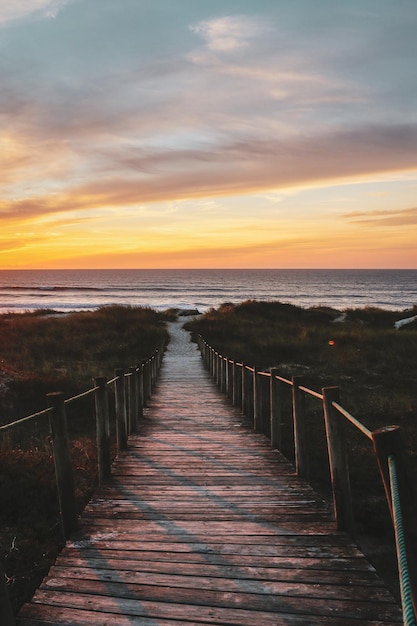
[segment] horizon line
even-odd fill
[[[26,267],[22,268],[0,268],[0,272],[19,271],[109,271],[259,271],[353,271],[416,271],[417,267],[387,267],[383,268],[377,267],[287,267],[241,267],[237,268],[225,267],[220,268],[214,267],[153,267],[149,268],[145,267],[130,267],[126,268],[110,267],[99,268],[95,267],[79,267],[67,268],[55,267],[35,268]]]

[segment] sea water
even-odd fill
[[[384,270],[246,269],[233,269],[217,270],[201,269],[105,270],[0,270],[0,312],[20,312],[41,309],[52,309],[58,311],[72,311],[93,310],[99,307],[112,304],[146,306],[161,310],[173,307],[198,309],[202,312],[226,302],[238,303],[250,299],[287,302],[305,307],[316,306],[329,306],[337,309],[375,307],[396,310],[410,309],[417,304],[417,270]]]

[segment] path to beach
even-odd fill
[[[345,535],[336,532],[327,508],[310,487],[295,477],[292,466],[277,452],[271,450],[266,439],[246,426],[242,415],[219,394],[204,369],[198,352],[179,322],[170,325],[171,339],[156,392],[146,412],[139,433],[130,438],[128,451],[116,459],[111,480],[99,489],[81,517],[81,532],[69,541],[31,602],[22,608],[19,626],[47,624],[88,624],[115,626],[138,624],[147,626],[212,625],[272,626],[291,625],[376,626],[402,623],[399,609],[366,559]]]

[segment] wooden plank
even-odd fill
[[[50,569],[49,576],[44,587],[51,589],[58,579],[58,589],[62,579],[69,578],[76,580],[92,580],[104,582],[123,583],[127,585],[151,585],[157,587],[179,587],[201,591],[205,589],[217,591],[221,591],[253,593],[263,595],[283,595],[307,597],[334,598],[338,600],[365,600],[369,602],[377,601],[393,603],[393,597],[382,587],[363,586],[363,579],[351,580],[349,586],[345,575],[342,579],[342,584],[328,583],[317,581],[316,571],[310,582],[302,582],[296,579],[279,581],[255,578],[210,577],[209,575],[189,575],[179,574],[174,571],[163,573],[143,571],[126,571],[120,570],[116,572],[110,569],[76,568],[55,566]]]
[[[273,523],[265,519],[263,523],[257,523],[247,519],[241,519],[240,521],[232,520],[230,522],[218,521],[208,521],[199,519],[191,521],[187,520],[174,520],[170,527],[175,531],[181,529],[185,532],[195,534],[207,533],[211,534],[226,533],[247,534],[249,530],[264,533],[271,531],[271,537],[278,526],[281,534],[296,535],[315,535],[320,534],[325,537],[331,534],[329,527],[329,523],[317,522],[310,522],[307,527],[303,520],[292,519],[289,523],[281,519]],[[89,527],[93,524],[98,529],[102,528],[118,530],[136,529],[140,536],[142,524],[149,524],[153,523],[155,528],[161,527],[161,520],[142,520],[112,519],[110,524],[108,518],[98,516],[85,519],[85,525],[82,517],[81,522],[81,528]]]
[[[332,558],[317,558],[269,556],[258,556],[235,554],[222,555],[221,553],[202,548],[189,552],[150,551],[144,550],[135,552],[131,550],[129,560],[136,563],[136,567],[140,567],[141,560],[166,561],[180,563],[206,563],[222,565],[236,565],[262,567],[296,568],[331,569],[348,571],[353,570],[372,570],[372,566],[363,558],[336,557]],[[100,561],[109,561],[120,558],[120,551],[114,550],[99,551],[94,549],[85,548],[81,550],[68,551],[68,556],[81,556],[87,563],[91,560]]]
[[[330,603],[329,598],[304,594],[300,598],[289,594],[255,593],[246,593],[236,589],[232,591],[206,589],[200,590],[181,587],[163,586],[163,603],[173,603],[202,608],[206,607],[230,609],[242,609],[250,611],[267,611],[272,614],[280,613],[328,616],[341,615],[355,619],[358,614],[367,619],[375,618],[375,604],[358,596],[353,599],[342,599],[334,595]],[[122,605],[127,601],[150,602],[158,602],[161,598],[161,588],[153,585],[118,582],[108,580],[73,579],[65,578],[65,592],[66,602],[73,602],[76,597],[78,606],[91,602],[90,596],[94,596],[94,603],[99,604],[103,598],[112,598]],[[392,602],[378,602],[378,616],[381,622],[394,619],[398,616],[398,607]],[[40,589],[40,594],[62,589],[62,579],[48,578]],[[264,586],[257,582],[258,586]],[[68,600],[69,595],[72,599]]]
[[[242,543],[238,544],[214,543],[208,541],[199,543],[183,542],[164,542],[120,541],[110,538],[106,540],[73,542],[67,546],[68,553],[72,550],[84,550],[90,548],[100,552],[111,550],[122,554],[128,552],[133,555],[137,552],[141,553],[143,551],[188,553],[201,551],[218,553],[222,555],[229,555],[278,557],[329,559],[335,559],[346,558],[350,559],[359,558],[362,562],[363,556],[357,548],[348,549],[344,547],[326,546],[302,546],[294,545]]]
[[[337,624],[337,618],[342,617],[345,625],[352,623],[352,619],[358,619],[350,613],[346,616],[339,615],[337,608],[333,610],[332,604],[326,603],[325,614],[306,613],[290,614],[284,610],[279,613],[259,610],[196,605],[192,602],[186,605],[181,603],[142,601],[116,597],[96,595],[92,596],[74,593],[56,593],[52,591],[39,590],[35,596],[33,605],[29,615],[36,616],[35,605],[53,605],[73,609],[81,609],[97,611],[107,614],[126,615],[134,617],[159,617],[179,620],[183,623],[199,620],[200,623],[248,626],[260,625],[265,626],[272,626],[297,624],[296,618],[299,618],[298,623],[305,624],[323,624],[325,619],[331,620],[328,624]],[[370,618],[363,618],[369,622],[373,620],[375,625],[390,624],[399,624],[398,620],[387,618],[379,612],[376,622],[375,615]],[[102,624],[107,622],[96,621],[89,623]],[[28,613],[22,611],[23,616]],[[319,618],[315,622],[314,617]]]
[[[224,624],[246,626],[255,626],[255,624],[272,624],[276,626],[351,626],[352,623],[350,619],[319,616],[276,615],[273,622],[255,622],[259,615],[251,612],[249,616],[235,613],[234,619],[239,621],[225,621],[225,611],[215,613],[211,611],[205,611],[200,620],[193,610],[193,616],[168,619],[165,614],[165,606],[161,602],[160,605],[155,604],[144,607],[141,615],[137,612],[135,616],[130,614],[112,613],[96,610],[92,611],[80,609],[76,607],[66,608],[67,607],[37,604],[27,605],[22,609],[20,622],[20,626],[44,626],[50,624],[66,626],[82,625],[89,626],[130,626],[134,624],[142,626],[178,626],[182,624],[186,626],[201,626],[205,624],[217,625]],[[377,619],[360,621],[360,626],[381,626],[381,622]],[[385,622],[385,626],[395,626],[399,622]],[[150,617],[146,614],[146,610],[151,611],[157,617]]]
[[[374,570],[319,569],[299,567],[287,568],[246,566],[240,562],[238,566],[221,564],[217,565],[204,563],[181,563],[181,574],[189,576],[202,576],[206,575],[215,578],[259,579],[276,581],[295,580],[302,582],[313,582],[326,584],[345,585],[349,588],[353,585],[362,585],[383,587],[383,583],[377,576]],[[73,556],[69,557],[60,557],[58,562],[60,567],[114,571],[118,573],[122,571],[163,573],[174,574],[178,573],[178,563],[171,561],[142,560],[138,561],[123,559],[116,559],[108,560],[104,558],[87,559]]]

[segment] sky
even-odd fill
[[[0,0],[0,269],[89,268],[417,268],[417,0],[12,0]]]

